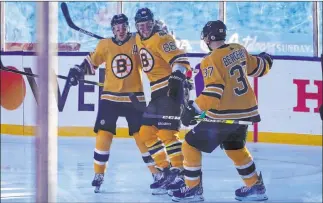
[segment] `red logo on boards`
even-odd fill
[[[309,109],[306,105],[306,101],[309,100],[313,100],[317,101],[317,105],[314,109],[314,112],[317,113],[319,112],[319,108],[322,103],[322,81],[316,80],[314,80],[314,84],[317,88],[317,91],[315,92],[308,92],[306,91],[306,87],[309,86],[310,82],[310,80],[295,79],[294,78],[293,83],[297,85],[297,106],[292,109],[296,112],[310,112],[310,107]]]

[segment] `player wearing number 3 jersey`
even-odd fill
[[[140,121],[143,114],[133,106],[128,95],[133,92],[137,97],[139,101],[145,105],[145,100],[142,83],[141,74],[141,67],[137,47],[135,41],[135,36],[129,32],[129,26],[128,19],[123,13],[112,17],[111,26],[115,37],[100,40],[94,52],[89,54],[81,65],[77,65],[71,69],[69,76],[69,82],[73,85],[77,85],[80,78],[85,74],[94,74],[98,66],[105,63],[106,68],[104,86],[101,94],[97,118],[94,129],[95,133],[97,133],[94,154],[94,168],[95,176],[92,185],[96,187],[95,192],[99,192],[100,185],[102,184],[106,165],[109,159],[111,145],[113,137],[116,133],[116,123],[119,116],[125,117],[128,123],[129,129],[129,134],[134,136],[137,145],[142,155],[144,161],[153,174],[158,172],[154,165],[155,164],[149,153],[147,148],[139,138],[139,130],[141,125]]]
[[[181,143],[178,136],[180,125],[180,121],[164,119],[156,119],[145,117],[148,114],[157,115],[180,116],[181,112],[181,107],[184,102],[184,85],[186,78],[186,71],[191,69],[186,54],[176,46],[174,38],[164,30],[159,29],[154,18],[153,14],[149,8],[141,8],[136,12],[135,20],[137,32],[136,41],[138,48],[143,70],[147,75],[150,82],[151,94],[151,100],[144,114],[141,128],[139,133],[140,137],[144,142],[148,148],[150,153],[156,164],[160,168],[160,173],[154,176],[155,182],[150,186],[154,194],[165,194],[168,187],[182,171],[183,162],[183,158],[181,150]],[[168,162],[167,157],[169,158],[170,162]]]
[[[201,37],[210,49],[211,53],[204,58],[201,63],[201,70],[203,75],[205,87],[201,94],[197,97],[195,101],[189,101],[189,107],[185,109],[182,115],[182,123],[187,126],[196,123],[193,117],[205,111],[208,118],[219,119],[241,120],[259,122],[260,120],[256,98],[254,93],[248,81],[247,76],[256,77],[260,77],[268,73],[272,66],[273,62],[272,58],[266,53],[262,53],[257,56],[253,56],[248,53],[244,47],[238,44],[225,44],[224,42],[226,35],[226,25],[221,21],[210,21],[204,26]],[[247,133],[247,126],[234,124],[211,123],[201,122],[185,135],[185,140],[182,147],[184,158],[184,180],[178,182],[178,190],[173,193],[172,201],[180,201],[189,199],[189,201],[203,201],[203,196],[201,162],[201,152],[211,153],[216,148],[221,145],[227,155],[233,162],[238,172],[245,184],[245,186],[235,191],[236,200],[267,200],[266,191],[262,178],[261,173],[257,174],[256,167],[252,157],[245,145]],[[185,181],[185,186],[181,185]]]

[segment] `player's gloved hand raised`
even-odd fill
[[[179,99],[178,98],[179,94],[183,94],[183,83],[186,77],[183,73],[178,70],[174,72],[170,75],[168,82],[168,86],[169,90],[167,95],[175,100]]]
[[[273,63],[273,61],[272,56],[265,52],[261,52],[258,56],[264,59],[268,62],[270,69],[272,67]]]
[[[77,65],[74,66],[74,67],[70,69],[68,76],[67,82],[71,85],[74,86],[78,85],[79,80],[84,76],[84,71],[81,66]]]
[[[199,115],[200,114],[196,113],[196,110],[193,105],[194,101],[190,100],[189,100],[183,111],[181,115],[181,120],[183,125],[187,127],[191,125],[196,125],[197,123],[196,119],[195,121],[195,116]]]

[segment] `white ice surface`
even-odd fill
[[[119,138],[113,140],[105,181],[102,187],[103,193],[95,194],[91,185],[93,177],[93,151],[95,144],[95,138],[78,138],[58,137],[58,193],[57,202],[172,202],[168,195],[160,196],[152,196],[149,189],[152,178],[142,159],[133,139]],[[269,199],[267,202],[322,202],[322,147],[317,147],[253,143],[246,144],[254,157],[257,169],[262,171]],[[1,135],[1,202],[35,202],[35,168],[34,164],[35,158],[34,137],[28,137]],[[204,195],[206,202],[234,202],[234,190],[242,186],[242,182],[230,160],[221,149],[217,149],[211,154],[203,154],[203,173]]]

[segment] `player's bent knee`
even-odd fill
[[[158,131],[157,135],[160,140],[165,143],[165,142],[173,140],[178,140],[178,136],[179,132],[174,130],[173,130],[162,129]]]
[[[194,166],[200,166],[201,164],[201,152],[196,148],[192,146],[185,141],[182,144],[182,151],[186,161],[189,161],[189,163],[185,163],[185,165]],[[196,165],[191,165],[194,164]]]
[[[244,140],[242,141],[226,141],[222,143],[222,146],[224,150],[236,150],[243,149],[245,146],[245,142]]]
[[[142,142],[146,142],[152,139],[154,139],[158,136],[156,135],[158,131],[157,130],[154,126],[151,126],[143,125],[140,127],[139,134],[140,139]]]

